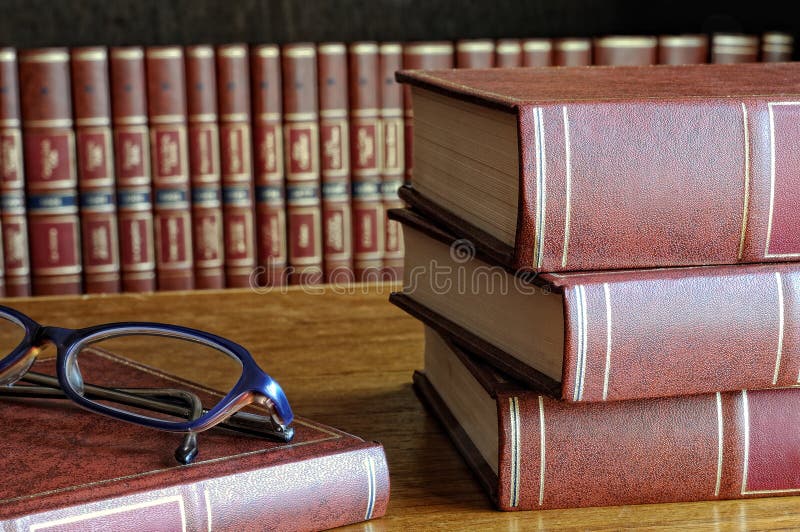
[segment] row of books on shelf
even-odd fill
[[[398,279],[402,268],[403,246],[399,225],[386,219],[385,210],[401,205],[395,190],[412,176],[413,115],[410,95],[393,80],[397,69],[465,68],[562,65],[679,63],[704,62],[708,57],[707,37],[701,35],[674,36],[614,36],[597,39],[480,39],[446,42],[322,44],[123,47],[56,48],[0,51],[0,122],[4,290],[10,296],[211,288]],[[753,36],[713,34],[711,60],[722,62],[789,59],[792,51],[792,36],[768,32],[760,40]]]

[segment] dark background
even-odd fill
[[[642,0],[366,0],[0,0],[0,43],[22,48],[50,45],[129,44],[171,44],[246,42],[253,43],[310,41],[401,40],[451,39],[472,37],[593,36],[608,34],[649,34],[720,31],[758,33],[769,30],[787,31],[797,37],[800,32],[800,17],[791,6],[798,3],[754,0],[740,4],[730,1],[647,1]]]

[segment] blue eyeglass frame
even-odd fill
[[[294,418],[290,405],[280,385],[260,368],[247,349],[232,341],[211,333],[183,326],[151,322],[117,322],[77,329],[43,326],[28,316],[12,308],[0,305],[0,318],[15,322],[24,329],[25,334],[19,345],[0,361],[0,384],[11,384],[23,376],[31,366],[41,348],[49,342],[57,348],[56,369],[58,382],[64,393],[77,404],[88,410],[135,424],[170,432],[200,432],[211,428],[249,404],[258,403],[270,408],[283,427],[290,425]],[[84,346],[102,339],[126,335],[151,335],[171,337],[200,343],[217,349],[239,361],[242,366],[242,374],[231,390],[210,410],[197,418],[183,422],[156,419],[128,412],[94,402],[84,397],[81,392],[83,382],[76,360],[77,355]]]

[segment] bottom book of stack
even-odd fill
[[[0,489],[0,530],[113,530],[118,531],[173,530],[319,530],[353,523],[384,515],[389,499],[388,469],[382,446],[303,418],[294,418],[294,437],[290,443],[278,443],[217,428],[199,434],[200,455],[191,465],[178,465],[171,453],[180,442],[180,435],[140,427],[85,411],[65,400],[2,397],[0,404],[3,436],[0,440],[0,470],[4,471]],[[178,381],[168,375],[99,351],[91,359],[83,358],[80,365],[93,364],[92,371],[124,372],[126,380],[144,388],[166,388]],[[53,360],[36,362],[34,371],[53,374]],[[216,392],[195,386],[192,390],[205,401]]]
[[[417,393],[441,423],[498,508],[502,510],[523,510],[743,498],[800,493],[800,430],[800,389],[761,390],[599,403],[571,404],[546,397],[505,377],[456,345],[458,340],[425,327],[425,371],[415,372],[414,383]]]

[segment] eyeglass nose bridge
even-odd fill
[[[76,331],[70,329],[52,326],[43,326],[39,332],[39,343],[43,344],[48,342],[54,344],[59,351],[64,350],[71,342],[71,338]],[[65,379],[70,387],[80,395],[84,395],[84,381],[75,356],[71,356],[67,358]]]

